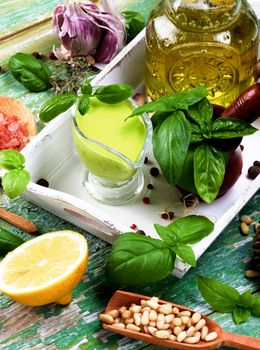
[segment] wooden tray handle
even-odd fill
[[[258,338],[236,334],[231,333],[227,332],[223,332],[223,340],[222,345],[225,345],[233,347],[244,350],[260,350],[260,339]]]

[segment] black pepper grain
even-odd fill
[[[144,164],[148,163],[148,157],[145,157],[144,162]]]
[[[259,175],[260,171],[260,167],[256,166],[251,166],[250,168],[249,166],[248,172],[248,176],[250,179],[254,179]]]
[[[49,183],[46,179],[42,178],[41,178],[35,183],[43,187],[47,187],[48,188],[49,187]]]
[[[159,174],[160,173],[158,168],[154,167],[153,166],[150,170],[150,174],[154,177],[157,177]]]
[[[260,167],[260,161],[256,160],[255,162],[254,160],[253,166],[255,166]]]
[[[150,191],[151,190],[155,188],[154,187],[152,184],[148,184],[147,187]]]
[[[143,230],[139,230],[137,231],[136,232],[136,233],[142,235],[146,235],[144,231]]]

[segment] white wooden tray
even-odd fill
[[[145,184],[152,183],[155,189],[150,191],[145,187],[139,198],[133,202],[127,203],[121,206],[110,206],[99,203],[90,197],[83,188],[82,181],[84,167],[78,157],[74,147],[71,131],[71,122],[69,113],[64,113],[51,122],[24,148],[23,153],[26,158],[26,169],[32,174],[32,179],[25,194],[24,198],[111,243],[122,232],[129,232],[131,224],[135,224],[142,230],[152,237],[159,238],[153,226],[155,222],[166,226],[170,222],[161,218],[159,213],[170,207],[178,216],[194,213],[204,215],[211,219],[215,224],[214,232],[199,243],[192,245],[197,259],[203,254],[203,253],[250,198],[260,187],[260,176],[254,180],[249,180],[246,175],[248,167],[259,157],[260,141],[260,132],[244,138],[242,143],[245,148],[243,153],[244,163],[242,175],[234,187],[223,197],[217,200],[212,205],[202,204],[198,205],[188,212],[184,212],[183,205],[180,200],[178,192],[167,185],[161,176],[153,179],[149,173],[150,168],[155,165],[152,155],[148,154],[149,162],[144,166]],[[142,90],[143,86],[145,45],[143,31],[93,80],[92,84],[128,83],[136,87],[136,91]],[[190,266],[177,258],[173,274],[181,278],[188,270]],[[46,188],[35,184],[42,177],[49,181],[50,187]],[[146,206],[142,201],[143,196],[149,196],[152,202]],[[260,120],[254,124],[260,129]]]

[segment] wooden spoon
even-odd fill
[[[21,102],[19,100],[6,96],[0,96],[0,112],[2,112],[6,115],[11,117],[12,116],[16,116],[22,121],[27,123],[28,125],[28,135],[29,137],[34,136],[37,134],[37,128],[35,119],[33,114],[29,108]]]
[[[159,339],[154,336],[125,329],[121,329],[108,324],[103,323],[104,328],[119,334],[142,341],[164,347],[179,349],[197,349],[199,350],[216,349],[222,346],[229,346],[244,350],[260,350],[260,339],[242,335],[229,333],[223,330],[220,326],[210,319],[203,315],[202,318],[206,319],[206,324],[209,329],[209,333],[215,331],[218,335],[217,339],[209,342],[204,341],[200,341],[196,344],[179,343],[174,341]],[[132,303],[139,305],[141,298],[145,300],[150,299],[150,297],[138,294],[117,290],[109,301],[105,311],[107,313],[114,309],[118,309],[122,306],[130,307]],[[171,303],[174,306],[178,308],[182,311],[188,310],[194,313],[195,311],[180,305]],[[169,303],[160,299],[159,303],[162,304]]]

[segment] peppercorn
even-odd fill
[[[174,212],[170,211],[169,213],[168,211],[169,219],[172,220],[175,215]]]
[[[142,230],[138,230],[137,229],[136,234],[145,235],[146,235],[144,231]]]
[[[150,203],[150,199],[148,197],[144,197],[143,200],[144,205],[145,204],[149,204]]]
[[[159,174],[159,169],[155,167],[153,167],[150,169],[150,173],[153,177],[157,177]]]
[[[144,162],[145,165],[148,161],[148,157],[145,157]]]
[[[136,224],[132,224],[130,227],[130,228],[135,230],[137,227],[137,225]]]
[[[241,143],[240,146],[241,151],[245,150],[244,149],[244,147]]]
[[[260,167],[256,166],[251,166],[248,170],[248,176],[250,179],[254,179],[259,175],[260,171]]]
[[[151,184],[148,184],[147,187],[150,191],[151,190],[155,187]]]
[[[49,187],[49,183],[46,179],[42,178],[41,178],[35,183],[43,187],[47,187],[48,188]]]
[[[161,218],[167,220],[169,219],[169,216],[167,212],[163,212],[162,214],[161,212]]]
[[[258,160],[254,161],[253,166],[255,166],[260,167],[260,161],[256,161]]]
[[[42,59],[43,58],[43,54],[38,52],[33,52],[32,55],[37,59]]]
[[[48,58],[51,60],[57,60],[57,57],[55,55],[53,51],[48,54]]]

